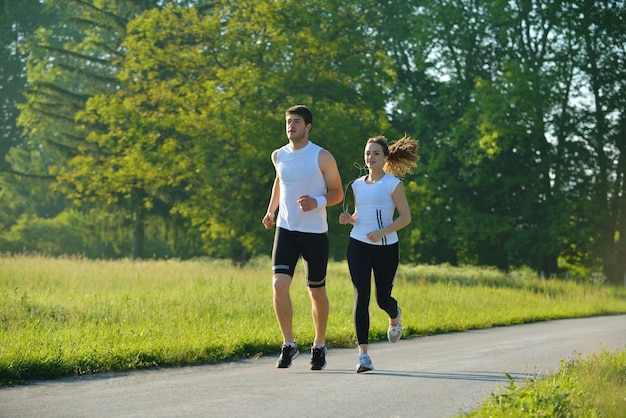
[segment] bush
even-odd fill
[[[11,253],[34,253],[48,256],[81,255],[88,258],[99,258],[110,259],[128,257],[131,252],[132,238],[129,232],[128,237],[117,237],[117,240],[107,239],[93,227],[93,222],[85,215],[79,212],[70,210],[61,213],[55,217],[46,219],[30,214],[23,214],[5,235],[0,237],[0,251]],[[145,239],[145,256],[150,257],[164,258],[171,257],[171,250],[166,242],[156,239]]]

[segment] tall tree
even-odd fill
[[[575,140],[584,148],[581,153],[584,163],[580,176],[588,188],[581,198],[590,203],[584,207],[590,209],[581,216],[584,223],[591,224],[595,234],[591,236],[593,255],[601,259],[604,272],[611,283],[624,285],[626,278],[626,101],[624,94],[626,87],[626,69],[623,64],[626,56],[626,4],[622,1],[587,1],[571,3],[569,9],[569,17],[566,21],[572,35],[577,41],[577,57],[576,90],[587,93],[574,98],[577,117],[575,124]]]
[[[0,196],[3,203],[0,212],[0,230],[7,232],[24,216],[35,215],[44,216],[57,213],[64,201],[49,193],[48,189],[53,177],[48,175],[44,161],[31,151],[28,140],[16,123],[19,112],[17,105],[26,101],[22,93],[27,83],[26,64],[27,54],[20,50],[19,45],[40,25],[45,24],[55,19],[55,15],[38,0],[26,0],[19,2],[10,2],[6,0],[0,0]],[[8,250],[9,246],[1,249]]]
[[[169,8],[147,12],[129,24],[129,35],[124,44],[126,55],[120,77],[123,88],[115,94],[100,95],[91,99],[82,118],[89,130],[88,143],[97,151],[76,156],[64,177],[81,198],[93,197],[130,202],[137,198],[145,211],[160,203],[172,214],[187,219],[190,234],[196,229],[205,236],[207,254],[244,261],[254,254],[270,252],[271,235],[261,232],[259,223],[268,201],[273,175],[269,157],[271,151],[285,143],[284,110],[295,103],[308,103],[316,115],[312,137],[317,142],[350,161],[361,156],[363,143],[370,134],[387,128],[384,115],[384,87],[388,80],[385,55],[364,31],[370,27],[364,4],[352,5],[315,1],[307,3],[307,13],[303,13],[299,1],[285,1],[268,4],[250,4],[244,1],[221,1],[202,11],[197,8]]]
[[[21,91],[24,87],[26,82],[25,65],[25,57],[18,48],[19,43],[40,24],[46,18],[43,4],[36,0],[28,0],[16,4],[7,0],[0,0],[0,63],[0,111],[0,168],[5,170],[9,168],[5,157],[11,147],[18,146],[24,139],[16,125],[18,111],[16,104],[24,101]]]
[[[28,139],[22,146],[28,153],[33,165],[39,166],[45,173],[56,175],[65,165],[69,158],[80,154],[86,145],[84,132],[79,131],[75,118],[77,112],[83,109],[89,97],[119,88],[119,83],[116,77],[124,52],[120,45],[126,34],[126,25],[130,19],[149,7],[155,7],[159,2],[155,0],[148,1],[120,0],[109,2],[94,0],[71,0],[67,1],[47,0],[44,5],[55,18],[44,22],[40,27],[20,40],[20,48],[28,57],[26,71],[28,82],[24,91],[26,101],[19,106],[21,110],[18,121]]]
[[[428,200],[421,213],[415,215],[414,228],[418,229],[412,252],[419,253],[423,261],[436,263],[447,262],[454,264],[478,262],[479,255],[468,237],[486,225],[478,225],[477,212],[472,209],[475,202],[481,198],[469,183],[470,168],[476,153],[472,149],[477,136],[467,116],[475,107],[473,95],[475,79],[488,78],[492,69],[489,65],[493,42],[487,29],[486,4],[474,1],[452,1],[442,0],[427,3],[413,1],[406,3],[411,13],[396,14],[390,11],[390,49],[398,79],[391,92],[392,113],[391,120],[397,130],[410,133],[419,139],[422,157],[418,174],[421,183],[425,185]],[[467,225],[475,225],[470,232]]]
[[[558,169],[558,148],[550,139],[549,124],[556,105],[565,98],[558,86],[566,84],[571,64],[563,60],[567,56],[561,52],[568,45],[559,24],[563,20],[564,12],[560,2],[503,2],[494,3],[488,16],[490,31],[496,40],[492,62],[498,64],[488,80],[479,80],[475,88],[477,111],[474,119],[478,134],[475,148],[484,163],[476,167],[477,173],[475,180],[482,194],[493,198],[489,210],[500,218],[502,234],[495,240],[486,233],[481,241],[489,246],[504,249],[500,254],[506,265],[526,264],[548,275],[558,273],[557,259],[562,249],[563,226],[568,218],[568,208],[554,178],[561,175]],[[493,187],[491,193],[486,187]]]
[[[443,0],[430,2],[407,2],[401,7],[411,9],[408,20],[389,12],[396,23],[389,27],[391,53],[399,79],[392,91],[392,122],[397,129],[407,131],[422,139],[422,171],[430,202],[416,219],[418,231],[413,248],[431,262],[472,263],[495,265],[506,268],[524,263],[548,274],[556,273],[559,255],[593,264],[596,256],[604,260],[606,274],[619,282],[623,273],[615,270],[623,253],[623,198],[621,138],[623,74],[618,64],[624,55],[623,2],[519,1],[476,2]]]

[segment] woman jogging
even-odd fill
[[[370,325],[369,307],[371,288],[371,276],[373,271],[378,306],[389,315],[388,340],[395,344],[402,336],[401,313],[397,300],[391,296],[396,272],[399,261],[399,247],[397,231],[411,223],[411,215],[405,192],[400,178],[413,170],[417,163],[418,142],[405,136],[389,146],[385,137],[377,136],[368,140],[365,147],[364,160],[369,173],[355,180],[352,186],[355,202],[355,211],[351,214],[345,211],[340,215],[339,224],[353,224],[347,251],[347,259],[355,293],[354,319],[358,346],[358,363],[356,367],[357,374],[375,369],[368,354],[369,329]],[[394,210],[397,210],[398,216],[393,220]]]

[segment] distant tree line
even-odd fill
[[[292,104],[308,104],[315,114],[312,140],[334,152],[345,186],[360,173],[352,163],[362,163],[366,138],[382,134],[393,140],[406,134],[420,141],[420,163],[416,172],[404,179],[414,222],[401,233],[402,262],[493,266],[507,270],[525,265],[545,275],[602,271],[611,283],[623,284],[626,267],[626,8],[624,1],[473,0],[255,1],[232,0],[0,0],[0,251],[84,255],[88,257],[220,257],[240,263],[271,251],[272,234],[261,227],[274,173],[268,155],[285,142],[283,111]],[[349,229],[336,223],[341,207],[329,208],[332,257],[343,260]]]

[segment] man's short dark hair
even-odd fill
[[[290,114],[295,114],[302,117],[306,125],[307,124],[312,124],[313,120],[313,116],[311,111],[307,106],[303,105],[296,105],[287,109],[285,116],[289,115]]]

